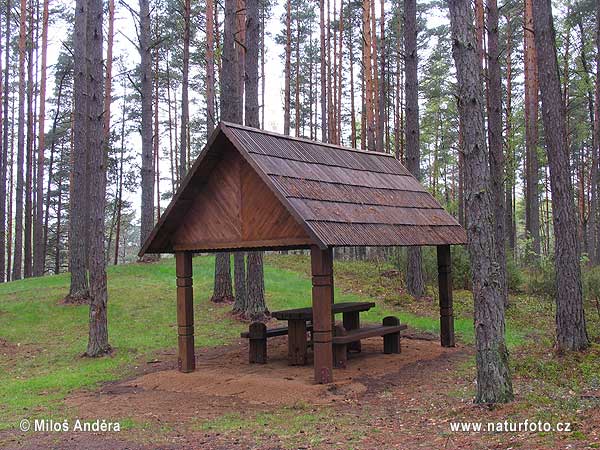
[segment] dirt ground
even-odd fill
[[[165,352],[155,361],[149,362],[138,375],[130,379],[108,384],[93,392],[78,392],[65,400],[73,416],[83,419],[126,418],[148,425],[143,429],[134,427],[119,433],[14,433],[9,436],[7,448],[24,449],[44,448],[61,449],[202,449],[351,448],[372,449],[453,448],[457,449],[510,448],[596,448],[600,443],[599,431],[600,413],[596,410],[580,427],[587,437],[585,442],[562,441],[560,436],[529,433],[459,433],[450,431],[449,423],[454,420],[501,421],[519,414],[514,404],[491,410],[473,405],[464,375],[460,375],[464,362],[473,355],[469,347],[442,348],[437,340],[425,335],[410,334],[402,339],[402,353],[398,355],[383,355],[381,337],[363,341],[363,352],[348,359],[348,369],[334,370],[334,384],[317,386],[312,380],[312,360],[306,367],[287,366],[286,337],[269,339],[269,362],[265,365],[249,365],[247,361],[247,344],[244,340],[232,345],[198,351],[196,372],[189,374],[178,373],[175,366],[176,352]],[[231,430],[213,430],[202,425],[235,414],[251,418],[258,414],[275,412],[283,409],[301,414],[316,414],[321,418],[288,441],[261,428],[260,421]]]

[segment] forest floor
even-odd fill
[[[336,301],[375,300],[377,307],[365,314],[365,322],[379,322],[385,315],[396,314],[410,329],[403,335],[401,355],[382,355],[380,339],[366,340],[362,353],[351,358],[347,369],[334,371],[335,384],[324,386],[312,383],[312,366],[288,367],[285,337],[269,339],[269,364],[256,366],[247,364],[247,342],[238,336],[247,325],[230,316],[230,305],[212,305],[208,299],[212,281],[213,258],[194,258],[196,317],[197,371],[183,375],[176,370],[174,287],[174,266],[172,258],[153,264],[134,264],[109,268],[109,332],[114,351],[110,358],[81,359],[86,344],[88,307],[62,305],[60,301],[68,289],[68,277],[64,275],[22,281],[0,285],[0,448],[119,449],[355,448],[359,449],[465,448],[600,448],[600,321],[594,305],[587,305],[587,317],[592,347],[582,354],[558,355],[552,350],[554,313],[550,301],[523,293],[514,293],[507,315],[507,340],[511,354],[515,402],[490,408],[474,405],[475,379],[472,321],[472,300],[469,291],[454,292],[458,345],[451,349],[439,347],[435,289],[429,288],[427,298],[415,302],[404,293],[402,279],[391,265],[360,262],[336,262]],[[268,256],[265,271],[267,303],[272,310],[309,305],[310,297],[308,258],[297,255]],[[46,419],[73,424],[75,420],[120,422],[121,432],[20,432],[19,423],[23,419]],[[571,423],[570,432],[452,432],[451,423],[516,423],[525,422]]]

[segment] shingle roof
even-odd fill
[[[173,230],[177,210],[186,206],[178,207],[178,202],[190,197],[189,191],[194,189],[192,180],[209,170],[218,146],[214,144],[218,137],[226,137],[231,144],[254,169],[319,246],[395,246],[465,244],[467,240],[465,231],[402,164],[392,156],[383,153],[362,151],[278,134],[222,122],[214,133],[141,251],[166,251],[164,245],[156,244],[162,228]]]

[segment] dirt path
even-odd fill
[[[196,372],[182,375],[174,368],[175,353],[166,353],[160,357],[165,361],[148,364],[143,373],[131,379],[105,385],[97,391],[77,393],[65,400],[74,417],[84,419],[128,419],[138,425],[119,433],[12,434],[8,437],[7,448],[108,449],[169,449],[322,448],[406,449],[419,448],[564,448],[554,440],[529,434],[450,433],[450,420],[492,421],[505,419],[516,413],[515,405],[489,410],[473,406],[462,366],[471,355],[471,350],[462,346],[452,349],[442,349],[437,341],[414,335],[412,339],[403,339],[401,355],[382,355],[380,339],[364,340],[362,353],[350,359],[347,369],[334,371],[335,384],[325,386],[312,384],[312,364],[302,367],[289,367],[286,360],[287,349],[285,337],[269,340],[269,364],[250,366],[247,362],[247,342],[199,352]],[[587,427],[586,434],[592,433],[594,424],[600,423],[597,412]],[[590,448],[576,442],[569,448]]]

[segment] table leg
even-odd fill
[[[305,365],[307,361],[307,343],[306,320],[288,320],[288,359],[290,365]]]
[[[353,312],[343,312],[343,323],[344,329],[348,331],[360,328],[359,311]],[[348,350],[354,352],[361,352],[361,341],[356,341],[352,342],[348,345]]]

